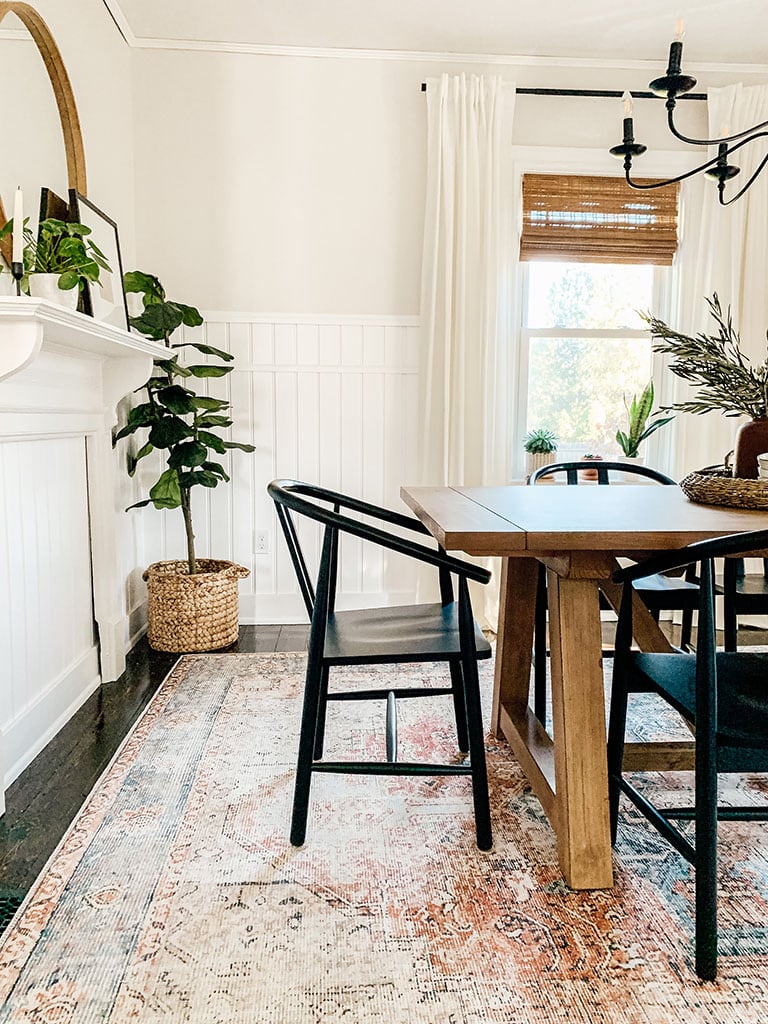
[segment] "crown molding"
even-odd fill
[[[131,28],[127,18],[122,9],[118,0],[102,0],[114,23],[127,45],[132,48],[137,46],[137,39]]]
[[[638,71],[655,75],[659,67],[658,60],[630,60],[530,55],[441,52],[402,50],[272,45],[221,40],[169,39],[136,36],[118,0],[102,0],[124,40],[130,48],[196,52],[231,53],[264,56],[329,59],[392,61],[446,64],[467,64],[496,66],[629,71]],[[765,64],[725,63],[703,63],[689,64],[690,71],[697,74],[737,74],[741,76],[768,76],[768,68]],[[25,33],[9,32],[2,35],[16,35],[23,37]]]

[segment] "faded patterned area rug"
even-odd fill
[[[0,1021],[45,1024],[142,1021],[169,1024],[575,1024],[756,1024],[768,1019],[768,950],[766,918],[768,830],[758,824],[733,824],[722,828],[722,923],[724,952],[718,984],[699,984],[691,968],[691,885],[687,866],[625,806],[616,861],[618,882],[612,891],[571,893],[559,877],[553,832],[505,746],[488,745],[495,846],[488,854],[475,848],[468,779],[401,779],[318,776],[314,781],[307,845],[296,851],[287,841],[304,660],[299,654],[191,656],[181,659],[116,757],[11,925],[0,952]],[[401,757],[450,757],[454,747],[449,699],[402,702]],[[383,750],[380,704],[333,705],[334,757]],[[408,679],[442,676],[441,667],[405,666],[376,670]],[[741,800],[767,796],[757,780],[735,779]],[[644,732],[668,728],[645,709],[639,717]],[[338,670],[351,686],[370,669]],[[673,790],[680,780],[670,774],[653,784]],[[490,667],[483,663],[484,686],[490,691]]]

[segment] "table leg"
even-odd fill
[[[613,882],[609,819],[603,677],[601,663],[601,631],[597,581],[593,579],[563,578],[549,570],[548,584],[556,791],[555,815],[560,866],[569,885],[577,889],[610,887]]]
[[[538,563],[535,559],[519,558],[504,558],[502,565],[499,617],[495,661],[495,676],[490,730],[494,736],[501,738],[503,734],[500,725],[502,707],[521,709],[527,707],[529,699],[535,599]]]

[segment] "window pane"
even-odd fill
[[[642,329],[646,326],[637,315],[637,310],[648,310],[652,307],[653,266],[529,262],[528,315],[527,326],[531,328],[565,327],[578,329],[625,328]]]
[[[570,447],[582,449],[580,453],[620,454],[615,439],[617,428],[625,429],[627,418],[624,400],[629,404],[634,394],[640,394],[651,376],[651,339],[574,338],[553,339],[531,338],[530,349],[527,430],[545,428],[553,430],[558,438],[560,449]]]

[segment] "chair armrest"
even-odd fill
[[[317,486],[302,483],[292,480],[275,480],[275,484],[280,487],[289,488],[291,493],[300,494],[337,505],[383,521],[393,525],[426,535],[430,535],[428,530],[420,520],[381,506]]]
[[[735,555],[765,547],[768,542],[768,530],[763,530],[729,535],[694,543],[683,548],[661,553],[639,563],[616,571],[612,576],[613,583],[631,582],[651,575],[686,566],[692,563],[706,559]]]
[[[274,481],[268,485],[268,491],[274,500],[303,515],[336,529],[442,569],[483,584],[490,582],[491,573],[483,568],[404,538],[389,533],[376,527],[358,521],[307,500],[298,493],[311,496],[314,489],[309,485],[302,485],[300,493],[293,485],[294,481]],[[339,496],[347,507],[359,508],[368,504]],[[323,500],[328,500],[328,491],[318,489]]]

